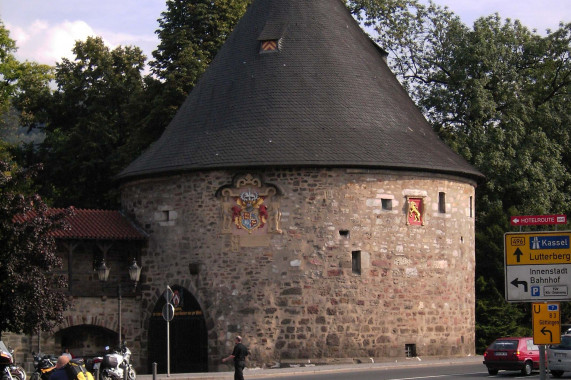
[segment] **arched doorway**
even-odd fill
[[[75,357],[80,357],[86,359],[90,359],[96,356],[100,356],[105,353],[105,347],[116,344],[117,337],[117,333],[113,331],[103,327],[92,325],[75,325],[59,331],[55,334],[55,339],[56,349],[60,349],[56,354],[62,353],[65,348],[68,348],[70,353]]]
[[[174,317],[169,326],[170,334],[170,373],[208,372],[207,331],[204,316],[200,306],[192,293],[180,286],[171,286],[175,295],[172,302],[175,307]],[[158,373],[167,373],[167,323],[162,315],[162,309],[166,302],[165,296],[160,298],[155,305],[149,324],[149,373],[152,373],[152,363],[156,361]]]

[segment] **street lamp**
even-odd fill
[[[121,329],[122,327],[121,310],[122,292],[120,279],[117,283],[118,309],[118,347],[121,347]],[[139,280],[142,267],[137,265],[136,259],[133,259],[133,263],[128,268],[130,278],[136,288],[137,284]],[[110,268],[106,266],[105,261],[106,260],[102,260],[101,265],[97,269],[98,278],[103,284],[107,282],[110,272]]]

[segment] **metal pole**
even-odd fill
[[[167,321],[167,377],[170,377],[170,328],[169,330],[170,323],[171,322]]]
[[[121,336],[122,322],[121,309],[122,293],[121,288],[121,284],[119,281],[118,286],[118,335],[118,347],[120,350],[121,346]]]
[[[157,372],[157,364],[158,363],[154,362],[152,364],[152,379],[155,380],[156,380]]]
[[[539,378],[541,380],[545,380],[546,378],[546,369],[545,350],[545,345],[539,345],[539,353],[540,357],[539,364],[539,373],[540,371]]]

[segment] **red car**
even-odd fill
[[[522,375],[530,375],[534,369],[539,369],[539,347],[533,344],[533,337],[506,337],[497,339],[485,350],[483,362],[486,366],[490,375],[496,375],[499,370],[517,370],[521,371]]]

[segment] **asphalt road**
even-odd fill
[[[479,379],[492,380],[513,380],[518,379],[539,380],[539,374],[536,370],[531,376],[522,376],[519,371],[500,371],[496,376],[490,376],[482,362],[482,356],[476,356],[463,358],[422,360],[422,358],[380,363],[310,366],[275,369],[246,369],[244,373],[246,380],[268,380],[272,379],[287,380],[475,380]],[[233,372],[217,372],[211,373],[175,374],[168,375],[159,373],[154,380],[233,380]],[[153,380],[153,375],[138,375],[136,380]],[[566,372],[561,379],[571,379],[571,372]],[[547,375],[546,380],[553,380],[551,376]]]
[[[461,358],[424,360],[420,358],[381,363],[352,364],[338,365],[308,366],[293,368],[269,369],[246,369],[244,373],[246,380],[253,379],[262,380],[266,379],[325,380],[415,380],[439,380],[443,379],[468,380],[475,378],[504,379],[509,380],[519,377],[519,372],[508,372],[500,371],[499,376],[489,376],[480,356]],[[219,372],[215,373],[189,374],[171,374],[168,378],[165,373],[157,375],[156,380],[192,380],[197,379],[208,380],[233,379],[233,372]],[[152,375],[137,376],[137,380],[153,380]],[[526,379],[530,380],[539,378],[537,371],[531,376]]]

